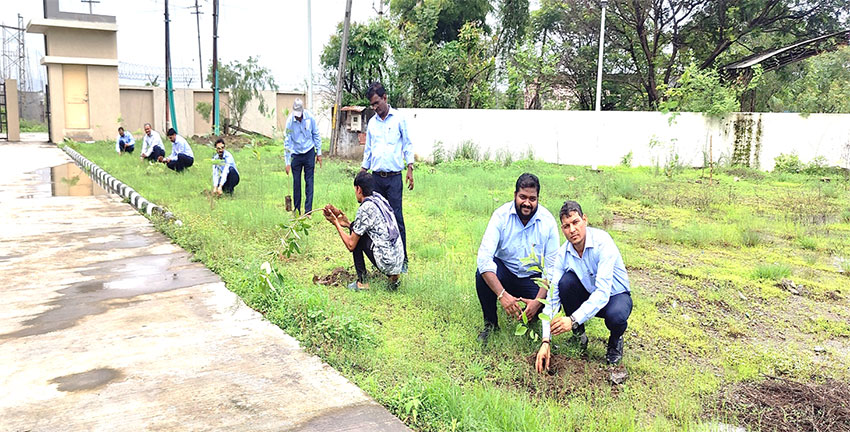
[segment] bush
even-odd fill
[[[477,144],[471,141],[464,141],[456,150],[454,154],[454,159],[477,161],[481,160],[480,150]]]
[[[818,242],[815,238],[807,236],[799,236],[798,239],[798,243],[803,249],[810,250],[816,250],[818,247]]]
[[[840,216],[841,221],[845,223],[850,223],[850,209],[846,209],[844,210],[843,210]]]
[[[754,247],[759,245],[762,241],[761,235],[755,230],[751,228],[743,228],[740,230],[741,240],[741,244],[747,247]]]
[[[782,153],[774,159],[775,164],[774,168],[774,172],[791,173],[798,173],[802,172],[804,168],[803,164],[795,153],[787,154]]]

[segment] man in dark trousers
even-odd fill
[[[495,210],[487,226],[478,251],[475,284],[484,319],[484,327],[477,339],[485,344],[492,332],[498,329],[497,304],[501,305],[510,318],[520,319],[522,310],[517,301],[526,302],[526,316],[532,320],[541,310],[542,303],[536,299],[545,297],[546,289],[537,285],[534,280],[543,276],[538,268],[542,267],[548,278],[560,240],[555,219],[549,211],[538,204],[540,185],[538,178],[531,173],[524,173],[516,181],[514,199]],[[533,256],[537,258],[537,262],[527,261]]]
[[[385,197],[391,206],[398,224],[404,248],[404,264],[401,272],[406,274],[408,261],[406,239],[406,232],[402,209],[402,197],[403,183],[401,172],[406,167],[406,176],[409,191],[414,189],[413,171],[414,153],[405,118],[388,104],[386,91],[380,82],[373,82],[365,94],[376,114],[368,121],[363,161],[361,171],[371,170],[375,181],[375,191]]]
[[[194,158],[192,150],[188,143],[183,137],[178,135],[175,129],[171,128],[167,131],[167,135],[172,144],[172,151],[169,157],[162,160],[162,162],[166,164],[168,168],[178,172],[180,172],[187,168],[192,166],[194,162]]]
[[[285,171],[288,176],[292,170],[293,174],[293,202],[295,211],[300,213],[301,199],[301,174],[303,170],[305,186],[304,190],[305,194],[304,207],[305,213],[309,213],[312,209],[314,185],[314,172],[316,161],[322,166],[321,141],[316,120],[309,111],[304,109],[302,99],[296,99],[285,127],[286,134],[284,143],[286,164]]]
[[[606,362],[612,365],[618,364],[623,356],[623,335],[626,330],[632,306],[628,276],[622,257],[611,236],[605,231],[587,226],[587,218],[576,201],[566,201],[559,212],[561,228],[568,241],[557,251],[553,266],[551,276],[547,278],[552,289],[547,297],[548,305],[543,309],[546,315],[553,318],[551,322],[542,321],[542,345],[537,355],[536,368],[540,373],[548,369],[550,357],[550,337],[570,331],[580,337],[582,349],[586,348],[587,342],[584,325],[589,319],[595,317],[602,318],[610,332],[607,345]],[[554,317],[562,306],[565,316]]]

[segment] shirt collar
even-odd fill
[[[582,257],[584,256],[588,249],[592,249],[596,246],[593,238],[592,231],[593,230],[590,226],[586,228],[586,233],[584,251]],[[580,257],[579,256],[573,245],[568,240],[567,242],[569,245],[568,252],[576,257]]]
[[[537,210],[529,222],[529,224],[527,224],[523,227],[527,227],[534,221],[539,221],[541,220],[540,215],[540,207],[538,203],[538,207]],[[516,210],[516,206],[515,201],[511,201],[510,203],[509,201],[510,207],[509,214],[516,215],[517,219],[521,220],[519,217],[519,215]]]
[[[375,115],[379,121],[383,121],[384,122],[389,120],[391,116],[395,115],[397,112],[397,110],[391,106],[388,105],[388,111],[387,115],[385,119],[381,119],[380,114],[379,116],[376,112]]]

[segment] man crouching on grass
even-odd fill
[[[347,287],[353,290],[369,289],[365,280],[367,272],[363,254],[381,271],[390,278],[390,289],[397,289],[399,285],[399,274],[402,268],[404,257],[404,251],[397,223],[392,209],[386,199],[374,190],[374,178],[367,172],[361,172],[354,178],[354,188],[355,196],[360,205],[354,221],[350,223],[342,211],[329,204],[323,210],[324,217],[334,225],[347,249],[353,253],[354,264],[358,279]],[[343,228],[350,228],[350,234]]]
[[[567,240],[557,253],[549,284],[554,287],[547,298],[549,304],[544,309],[544,313],[551,317],[563,306],[564,315],[542,323],[542,345],[537,355],[536,366],[539,373],[548,369],[550,357],[550,335],[557,335],[570,331],[580,337],[582,350],[586,348],[587,340],[583,323],[593,317],[603,318],[610,333],[607,345],[606,362],[612,365],[619,364],[623,355],[623,337],[632,308],[629,280],[621,254],[610,235],[605,231],[587,226],[587,218],[576,201],[566,201],[559,212],[561,228]]]

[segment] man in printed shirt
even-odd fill
[[[192,166],[194,161],[193,152],[187,141],[183,137],[178,135],[175,129],[171,128],[167,131],[167,135],[172,144],[172,151],[169,157],[161,161],[169,167],[167,168],[180,172],[186,168]]]
[[[550,335],[557,335],[571,330],[581,338],[582,349],[586,348],[587,339],[584,333],[584,322],[595,316],[604,319],[606,327],[611,331],[607,346],[606,361],[610,364],[619,364],[623,355],[623,337],[632,308],[628,276],[620,252],[609,234],[601,229],[587,227],[587,218],[576,201],[566,201],[560,211],[561,228],[567,240],[557,253],[549,283],[554,287],[547,299],[549,304],[544,310],[545,314],[551,317],[563,306],[563,311],[566,316],[555,318],[551,322],[543,321],[542,326],[543,343],[537,355],[536,368],[540,373],[548,369],[550,357]]]
[[[125,152],[131,154],[134,150],[134,144],[135,142],[133,136],[129,133],[125,133],[125,132],[123,127],[119,127],[118,130],[119,134],[116,143],[116,151],[119,155]]]
[[[321,147],[321,141],[316,120],[309,111],[304,109],[301,98],[294,100],[293,108],[286,124],[285,148],[286,174],[290,175],[290,171],[294,171],[293,186],[294,211],[299,212],[301,203],[301,174],[303,169],[305,185],[305,213],[309,213],[312,209],[314,177],[314,170],[316,161],[322,166]]]
[[[388,276],[390,289],[395,290],[399,285],[399,276],[403,263],[403,248],[398,227],[393,212],[386,199],[374,190],[374,180],[371,174],[361,171],[354,179],[355,196],[360,205],[354,221],[350,223],[344,213],[329,204],[323,209],[324,217],[334,225],[348,250],[352,251],[357,278],[348,288],[354,290],[368,289],[365,279],[367,272],[363,255],[367,257],[381,272]],[[350,228],[350,234],[343,229]]]
[[[376,113],[368,122],[364,155],[361,171],[371,170],[375,181],[375,191],[385,197],[391,206],[398,224],[404,248],[404,264],[403,273],[407,272],[407,259],[406,232],[402,209],[402,198],[403,182],[401,176],[406,161],[408,189],[412,191],[414,187],[413,172],[414,156],[406,122],[403,116],[388,104],[386,92],[381,83],[373,82],[368,89],[366,95]]]
[[[220,138],[215,142],[216,154],[213,158],[214,161],[224,161],[213,165],[213,190],[216,195],[221,196],[223,192],[232,195],[235,187],[239,183],[240,179],[239,174],[236,168],[234,157],[225,149],[224,139]]]
[[[493,331],[498,329],[497,301],[511,318],[520,319],[522,310],[517,301],[521,300],[527,304],[525,312],[530,320],[540,313],[542,303],[535,299],[545,297],[546,289],[537,285],[533,279],[542,277],[539,270],[530,267],[540,266],[539,260],[543,258],[544,272],[548,278],[560,240],[555,219],[549,211],[538,204],[540,185],[537,176],[525,172],[516,181],[514,199],[495,210],[488,224],[478,251],[477,259],[476,288],[484,318],[484,328],[478,336],[480,342],[485,343]],[[532,264],[522,262],[534,255],[539,262]]]
[[[144,128],[145,134],[143,138],[143,146],[141,154],[141,160],[147,159],[151,161],[158,161],[165,156],[164,147],[160,136],[157,131],[152,130],[150,123],[145,123]]]

